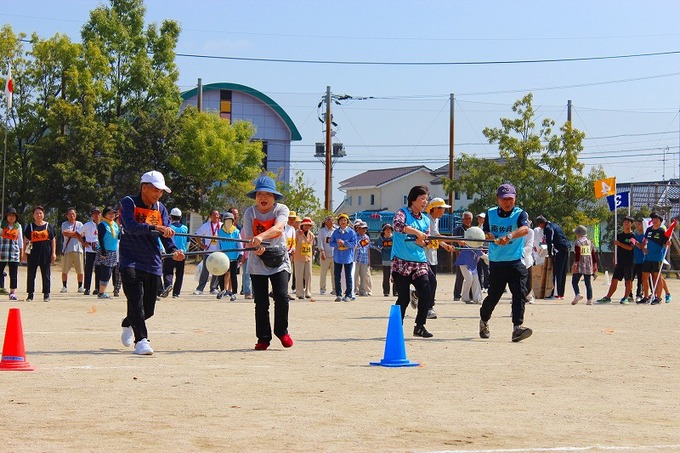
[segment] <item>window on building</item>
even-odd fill
[[[472,194],[467,193],[466,196],[467,200],[472,200],[473,198]]]
[[[352,206],[352,196],[348,196],[345,198],[347,206]]]
[[[408,201],[408,197],[407,195],[403,195],[403,200],[402,204],[405,205],[407,205]]]
[[[220,90],[220,117],[230,122],[231,124],[232,104],[232,90]]]
[[[362,202],[362,197],[363,196],[359,195],[357,197],[357,206],[361,206]]]
[[[455,201],[456,200],[460,200],[460,193],[456,191],[454,194]]]
[[[375,196],[376,195],[372,194],[370,196],[370,204],[371,206],[375,205]]]

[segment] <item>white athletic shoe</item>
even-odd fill
[[[129,327],[124,327],[122,328],[121,339],[121,343],[126,347],[131,347],[134,341],[134,332],[132,328],[133,327],[127,326]]]
[[[220,291],[216,289],[212,290],[211,290],[210,294],[212,295],[216,295],[219,294]]]
[[[61,288],[60,293],[67,293],[67,291],[68,291],[66,287],[62,287],[62,290]]]
[[[203,293],[204,292],[200,290],[196,290],[191,294],[196,295],[202,295]]]
[[[134,354],[141,355],[152,355],[154,351],[151,347],[149,342],[148,339],[144,338],[139,341],[135,344]]]

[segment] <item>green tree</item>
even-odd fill
[[[108,204],[115,201],[115,188],[109,184],[109,170],[118,167],[118,161],[109,126],[97,120],[95,112],[99,93],[93,82],[92,69],[98,66],[95,56],[87,55],[82,46],[71,42],[66,36],[58,34],[49,39],[42,40],[34,36],[31,54],[33,60],[27,76],[35,89],[33,104],[37,124],[36,130],[41,132],[40,139],[32,147],[33,181],[35,185],[34,197],[42,203],[63,213],[68,206],[74,206],[82,211],[94,204]]]
[[[107,127],[112,126],[111,130],[120,162],[118,167],[110,170],[110,184],[123,193],[138,190],[138,179],[141,172],[156,169],[165,173],[169,170],[167,163],[173,152],[171,145],[175,132],[181,98],[177,85],[178,71],[174,61],[176,44],[181,30],[176,21],[163,21],[160,27],[155,24],[144,27],[145,8],[142,0],[111,0],[108,6],[101,5],[91,11],[89,20],[84,26],[81,33],[84,45],[93,54],[98,54],[107,60],[105,70],[93,74],[95,84],[103,88],[96,109],[97,116]]]
[[[599,167],[584,175],[583,164],[578,161],[578,155],[583,148],[582,143],[585,133],[574,129],[568,121],[560,129],[560,134],[553,134],[554,121],[546,117],[537,127],[536,114],[532,106],[533,94],[528,94],[513,104],[512,109],[517,117],[500,119],[501,127],[484,129],[483,133],[490,143],[499,144],[499,158],[490,160],[464,154],[455,164],[461,176],[453,181],[445,178],[444,185],[445,191],[462,191],[479,196],[471,205],[471,209],[478,212],[496,204],[496,189],[504,182],[511,182],[518,191],[517,203],[533,217],[541,215],[562,224],[566,231],[581,223],[588,225],[598,222],[605,214],[602,207],[595,204],[592,182],[605,176]]]
[[[252,188],[252,181],[261,171],[261,166],[264,155],[260,141],[251,141],[255,131],[253,125],[249,122],[240,121],[230,124],[214,113],[200,112],[190,106],[182,113],[178,124],[179,132],[172,145],[177,153],[169,157],[169,172],[175,184],[183,189],[171,199],[178,205],[206,214],[214,207],[222,209],[229,204],[234,204],[235,193],[234,188],[244,194]]]
[[[290,184],[278,183],[279,189],[284,196],[283,201],[291,211],[295,211],[299,218],[308,217],[313,219],[318,225],[326,214],[318,197],[316,197],[315,192],[308,181],[305,180],[303,171],[295,170],[293,180]]]

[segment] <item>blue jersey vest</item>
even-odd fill
[[[512,213],[507,217],[499,217],[498,212],[499,208],[493,208],[488,210],[487,215],[489,222],[489,229],[496,239],[507,235],[518,228],[517,224],[519,216],[524,211],[518,207],[514,207]],[[501,246],[494,243],[489,243],[489,260],[493,262],[510,262],[522,259],[524,242],[523,238],[516,238],[504,246]]]
[[[423,262],[427,262],[427,260],[424,248],[412,241],[406,241],[407,235],[396,231],[394,231],[393,235],[392,258],[396,257],[406,261]],[[405,225],[423,232],[428,233],[430,222],[428,217],[422,214],[421,219],[416,219],[408,209],[402,209],[406,214]]]

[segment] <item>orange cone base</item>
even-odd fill
[[[20,312],[19,308],[9,308],[7,325],[0,364],[0,371],[33,371],[34,369],[28,362],[26,358],[21,321]]]

